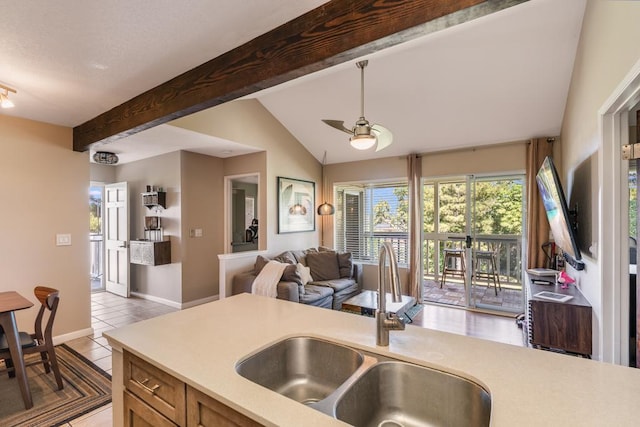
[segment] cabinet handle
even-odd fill
[[[156,391],[160,388],[160,384],[156,384],[156,385],[152,387],[149,387],[146,385],[149,381],[150,380],[147,378],[141,381],[137,380],[134,379],[134,382],[141,386],[143,388],[150,393],[155,395]]]

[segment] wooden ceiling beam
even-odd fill
[[[489,14],[528,0],[333,0],[252,40],[131,99],[73,129],[73,146],[75,151],[86,151],[95,143],[108,143],[167,122],[282,83],[398,44],[417,37]]]

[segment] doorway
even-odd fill
[[[104,234],[103,230],[104,218],[103,202],[104,198],[104,183],[91,182],[89,189],[89,216],[90,232],[89,236],[90,244],[90,284],[91,292],[99,292],[105,290],[104,272]]]
[[[628,212],[629,184],[628,161],[621,157],[622,146],[631,143],[630,126],[630,114],[640,99],[640,62],[638,62],[613,92],[611,96],[599,110],[599,123],[602,141],[598,149],[599,188],[605,188],[609,191],[601,191],[598,202],[600,217],[599,221],[598,242],[593,245],[593,256],[599,261],[600,271],[591,277],[602,283],[602,295],[586,295],[592,299],[601,303],[601,313],[598,319],[598,327],[602,332],[598,346],[601,350],[600,360],[628,366],[630,361],[629,352],[630,331],[629,324],[630,316],[638,317],[638,306],[635,313],[631,312],[630,304],[629,279],[630,264],[629,255],[629,217]]]
[[[226,229],[225,238],[227,242],[225,250],[226,253],[234,253],[259,250],[259,215],[258,211],[259,203],[259,174],[251,174],[225,177],[225,187],[227,207],[225,218]]]
[[[492,176],[470,176],[425,181],[423,188],[424,194],[424,239],[423,243],[425,280],[424,299],[428,302],[508,313],[522,313],[524,309],[524,296],[522,284],[522,238],[524,227],[524,175]],[[447,272],[459,273],[443,276],[446,267]]]

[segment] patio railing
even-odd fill
[[[521,235],[477,235],[472,244],[474,250],[488,250],[496,252],[498,273],[502,283],[521,287],[522,268]],[[409,243],[407,233],[391,232],[376,232],[361,236],[359,248],[352,250],[355,260],[376,262],[380,246],[384,242],[390,242],[397,255],[399,265],[408,265],[409,259]],[[443,265],[443,252],[445,248],[452,248],[463,249],[465,245],[464,235],[427,234],[423,240],[423,273],[425,277],[439,279]]]
[[[103,255],[103,235],[95,233],[90,233],[90,257],[91,261],[90,270],[90,278],[93,280],[100,279],[102,275]]]

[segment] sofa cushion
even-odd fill
[[[357,284],[355,280],[348,278],[339,278],[335,279],[319,281],[317,280],[311,282],[311,285],[320,286],[330,287],[337,293],[349,288],[357,288]]]
[[[332,308],[333,292],[332,288],[324,286],[317,286],[309,284],[305,286],[305,294],[300,296],[300,302],[305,304],[329,308]]]
[[[353,264],[352,259],[352,255],[349,251],[344,253],[338,253],[338,259],[340,278],[348,278],[352,277]]]
[[[307,265],[310,267],[311,275],[315,281],[322,281],[340,278],[340,273],[337,253],[330,251],[325,252],[308,253],[306,257]]]
[[[306,257],[308,253],[317,252],[318,252],[318,250],[314,248],[310,248],[305,250],[301,250],[291,251],[296,260],[296,262],[300,263],[304,266],[307,266]]]
[[[296,262],[306,266],[306,251],[304,250],[294,250],[296,251],[291,251],[296,260]]]
[[[294,264],[294,266],[298,262],[291,251],[286,251],[276,256],[274,259],[280,262],[288,264]]]
[[[358,284],[354,281],[353,285],[338,292],[334,292],[333,299],[332,308],[335,310],[342,310],[342,303],[348,299],[360,293],[361,290]]]

